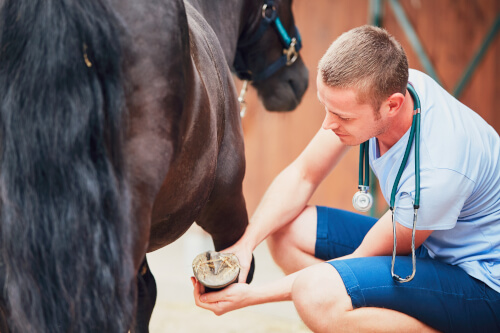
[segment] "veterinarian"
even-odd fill
[[[354,331],[359,332],[429,332],[437,330],[448,332],[500,332],[500,139],[498,133],[476,113],[455,99],[426,74],[408,68],[407,58],[400,44],[383,29],[364,25],[344,33],[330,47],[318,64],[317,95],[326,112],[322,127],[297,159],[279,174],[266,192],[242,238],[233,246],[223,251],[235,253],[243,265],[239,281],[245,281],[253,249],[266,238],[274,260],[288,276],[261,286],[238,283],[218,292],[206,293],[200,283],[193,279],[195,304],[219,315],[242,307],[268,302],[292,300],[302,320],[314,332]],[[311,206],[307,204],[319,184],[335,167],[349,147],[361,145],[359,194],[352,200],[359,209],[369,207],[371,198],[367,194],[365,174],[369,164],[379,181],[382,192],[391,209],[379,219],[333,208]]]

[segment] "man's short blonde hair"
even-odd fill
[[[393,94],[399,92],[405,95],[408,78],[408,63],[406,55],[399,42],[385,30],[374,26],[365,25],[351,30],[341,35],[334,41],[320,61],[318,66],[318,70],[322,77],[324,83],[329,87],[356,89],[358,102],[370,104],[377,113],[383,101]]]

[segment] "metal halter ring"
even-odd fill
[[[295,46],[297,42],[296,38],[295,37],[291,39],[291,42],[289,48],[283,50],[283,54],[285,54],[287,58],[287,60],[286,65],[289,66],[293,64],[297,59],[298,57],[298,53],[296,50]]]
[[[248,85],[249,81],[244,79],[243,84],[238,100],[240,104],[240,118],[242,118],[245,116],[246,112],[247,106],[245,98],[248,89]]]
[[[269,18],[266,15],[266,11],[268,7],[268,4],[264,4],[262,8],[262,17],[265,18]],[[273,4],[271,8],[274,13],[276,10],[276,8]]]

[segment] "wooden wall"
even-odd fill
[[[309,87],[299,107],[291,113],[273,113],[265,111],[251,87],[247,98],[248,106],[247,114],[242,121],[245,138],[247,166],[244,189],[249,214],[252,215],[264,192],[277,174],[297,157],[320,127],[324,116],[324,111],[317,100],[315,82],[317,62],[334,39],[347,30],[370,22],[370,0],[294,0],[293,4],[296,22],[303,40],[301,55],[309,70],[310,78]],[[500,12],[500,0],[399,0],[415,30],[443,85],[448,91],[452,91]],[[477,112],[500,132],[500,86],[498,82],[500,75],[500,32],[495,38],[462,94],[460,100]],[[351,197],[357,189],[358,149],[353,147],[339,165],[317,190],[309,203],[332,206],[353,211]],[[411,68],[424,70],[387,2],[385,0],[383,26],[397,38],[406,50]],[[380,208],[384,209],[385,203],[381,201]]]

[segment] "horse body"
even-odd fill
[[[236,91],[230,68],[234,60],[239,39],[246,30],[255,30],[261,14],[261,3],[254,1],[210,1],[188,0],[185,5],[189,29],[190,51],[190,76],[186,79],[193,91],[188,91],[188,102],[181,113],[190,118],[187,122],[192,127],[182,127],[183,148],[165,179],[153,207],[152,222],[149,250],[155,250],[168,244],[184,233],[194,220],[212,235],[216,249],[220,250],[234,243],[243,233],[248,221],[241,185],[245,170],[243,138]],[[259,93],[265,99],[269,96],[269,107],[279,109],[294,109],[307,86],[307,72],[300,58],[294,71],[284,71],[257,86]],[[284,24],[289,27],[294,27],[290,6],[281,6],[281,10],[289,9]],[[266,35],[272,45],[280,44],[275,31]],[[268,57],[279,57],[282,49],[278,46]],[[295,92],[291,82],[300,87]],[[255,46],[255,52],[266,53]],[[261,60],[260,66],[265,66],[266,62]],[[282,107],[283,102],[290,103]]]
[[[182,0],[109,0],[119,19],[118,28],[122,54],[121,61],[126,117],[126,130],[123,148],[127,187],[130,193],[123,207],[129,207],[131,225],[129,231],[131,250],[126,253],[111,253],[111,257],[120,255],[123,262],[132,261],[134,269],[142,272],[138,276],[138,308],[135,331],[146,331],[157,292],[151,272],[140,269],[146,253],[167,245],[179,238],[195,221],[212,235],[215,247],[219,250],[231,245],[242,235],[249,221],[242,192],[242,182],[245,170],[243,138],[236,92],[230,68],[234,60],[239,40],[256,31],[260,18],[262,4],[252,0],[214,1]],[[284,110],[293,109],[298,103],[307,86],[307,71],[299,57],[295,63],[263,81],[254,83],[265,106],[270,109]],[[270,30],[248,51],[248,63],[251,70],[259,71],[273,59],[282,55],[282,48],[275,32]],[[294,26],[289,0],[275,0],[276,6],[288,31]],[[80,327],[87,327],[86,332],[109,326],[90,321],[77,326],[64,322],[59,331],[76,330]],[[5,276],[16,264],[10,261],[5,266],[0,256],[0,284],[6,283],[7,288],[20,288],[11,281],[4,282]],[[7,302],[0,293],[0,329],[3,333],[2,312],[8,313]],[[16,322],[17,330],[25,332],[34,331],[31,323]],[[93,302],[92,290],[83,296],[85,302]],[[103,318],[111,323],[121,319],[126,326],[127,318]],[[74,279],[75,284],[81,284],[84,291],[85,279]],[[53,4],[60,1],[66,5],[74,2],[63,0],[52,0]],[[83,300],[68,300],[70,306]],[[68,319],[79,318],[76,314],[70,313]],[[64,311],[59,308],[50,308],[46,311]],[[120,282],[128,276],[120,276]],[[6,203],[4,194],[2,205]]]
[[[190,4],[185,3],[189,26],[190,58],[186,59],[189,63],[190,69],[187,79],[188,85],[192,88],[187,94],[179,135],[182,139],[181,148],[170,168],[156,199],[153,207],[151,232],[149,249],[154,250],[172,242],[185,232],[195,220],[201,225],[208,228],[203,222],[207,220],[206,215],[211,215],[211,206],[223,204],[222,210],[232,210],[230,215],[209,218],[225,237],[232,225],[237,229],[243,229],[247,220],[241,186],[244,173],[244,161],[241,125],[238,116],[238,108],[236,94],[232,77],[217,38],[210,27],[203,18]],[[216,234],[217,230],[209,230],[210,234]]]
[[[182,68],[181,72],[169,73],[167,87],[172,95],[179,97],[165,109],[178,119],[169,119],[165,123],[176,124],[170,131],[171,138],[163,142],[165,147],[156,151],[154,155],[165,154],[169,159],[159,163],[157,158],[145,159],[152,164],[136,166],[158,170],[148,187],[154,195],[154,203],[149,195],[146,202],[140,203],[138,218],[149,217],[149,221],[142,221],[141,226],[148,225],[139,235],[134,258],[137,265],[144,257],[145,249],[153,251],[169,244],[179,238],[195,222],[211,235],[216,249],[220,250],[234,244],[243,234],[248,223],[248,218],[242,188],[245,166],[243,136],[236,91],[230,67],[234,61],[239,37],[257,29],[261,13],[261,4],[255,1],[204,1],[191,0],[183,2],[184,8],[175,15],[180,27],[178,32],[183,43],[178,50],[170,43],[169,48],[174,51],[174,65],[170,65],[171,70]],[[294,70],[283,70],[256,86],[262,98],[269,101],[268,106],[277,109],[294,109],[307,86],[307,71],[299,57]],[[140,276],[136,332],[146,331],[156,295],[154,278],[149,271]],[[253,45],[252,51],[259,53],[260,61],[250,61],[250,65],[259,72],[274,58],[281,56],[282,48],[275,31],[271,30],[263,36],[264,45]],[[290,30],[294,25],[289,8],[284,23]],[[131,122],[131,132],[146,135],[151,130],[136,130]],[[147,124],[157,127],[158,120],[153,116]],[[143,154],[145,147],[138,144],[136,153]],[[135,153],[130,153],[132,164],[142,160],[134,157]],[[269,44],[276,46],[270,54],[268,48]],[[142,142],[156,142],[153,137]],[[139,112],[139,118],[145,114],[144,110]],[[137,197],[144,202],[144,194]],[[131,75],[131,79],[137,79],[137,75]],[[142,175],[144,171],[131,173]],[[160,189],[154,187],[161,183]]]
[[[170,76],[169,80],[175,79],[174,82],[184,82],[189,89],[177,91],[177,96],[183,96],[183,103],[169,105],[169,111],[179,116],[175,130],[176,137],[171,139],[171,145],[174,149],[170,163],[162,165],[166,171],[164,178],[157,178],[152,184],[162,184],[155,197],[150,216],[149,238],[147,244],[147,251],[153,251],[171,243],[181,236],[195,221],[212,235],[216,249],[220,250],[236,242],[243,233],[248,221],[242,190],[242,182],[245,168],[243,138],[238,109],[239,109],[233,79],[217,37],[211,28],[197,10],[188,3],[185,3],[185,13],[188,23],[187,34],[189,41],[189,55],[181,58],[183,71],[176,76]],[[156,285],[151,272],[141,270],[145,273],[140,277],[138,286],[139,294],[135,331],[147,333],[149,321],[156,297]],[[140,239],[134,255],[136,264],[144,258],[145,252]],[[168,87],[178,88],[175,84]]]

